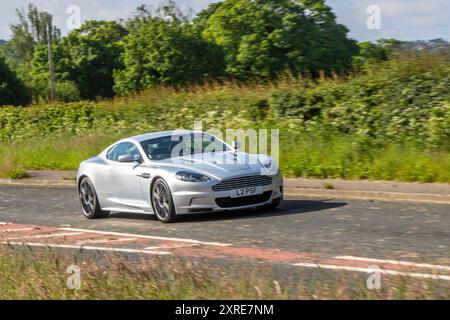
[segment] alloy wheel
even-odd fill
[[[84,213],[88,216],[93,214],[95,210],[95,196],[90,185],[87,180],[84,180],[80,186],[80,195],[81,205]]]
[[[162,181],[157,181],[154,187],[153,192],[153,197],[154,205],[156,213],[161,220],[163,220],[167,219],[167,218],[170,213],[171,208],[170,207],[170,199],[169,192],[167,188]]]

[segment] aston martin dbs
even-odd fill
[[[87,219],[105,218],[112,212],[121,212],[153,214],[163,223],[175,222],[177,215],[257,208],[276,208],[283,199],[283,179],[275,161],[267,155],[253,155],[238,151],[240,144],[235,141],[231,146],[218,138],[205,132],[186,131],[180,132],[171,131],[146,134],[121,140],[115,143],[96,156],[81,163],[77,176],[79,196],[82,212]]]

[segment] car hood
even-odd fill
[[[246,153],[220,152],[222,153],[208,154],[197,154],[174,158],[160,161],[159,163],[175,167],[180,170],[195,171],[215,178],[221,180],[225,178],[242,175],[257,174],[261,174],[263,170],[259,160],[259,155],[250,155]]]

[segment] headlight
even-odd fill
[[[210,182],[212,179],[209,177],[198,173],[183,171],[176,173],[177,180],[178,179],[187,182]]]
[[[274,160],[269,157],[260,157],[262,158],[258,159],[260,167],[261,167],[261,173],[265,175],[271,176],[275,176],[276,175],[278,170],[279,170]]]
[[[268,169],[270,169],[276,166],[276,165],[272,159],[273,158],[267,157],[269,156],[266,156],[258,158],[259,165],[263,168]]]
[[[272,160],[270,159],[266,159],[266,160],[262,162],[262,166],[265,168],[270,169],[274,164]]]

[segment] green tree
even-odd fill
[[[0,106],[5,105],[26,105],[30,100],[30,96],[27,89],[24,85],[10,69],[6,63],[4,58],[0,55]]]
[[[200,82],[204,80],[217,78],[222,75],[224,69],[222,52],[219,47],[204,40],[187,18],[181,15],[172,2],[168,5],[160,8],[154,13],[144,7],[140,7],[137,16],[128,23],[130,33],[125,40],[125,53],[124,57],[125,69],[116,73],[116,91],[120,93],[139,90],[156,84],[171,85],[180,85]]]
[[[124,51],[122,41],[128,32],[122,25],[116,22],[100,21],[88,21],[81,28],[73,31],[63,38],[60,44],[63,58],[59,62],[61,71],[66,75],[68,80],[73,81],[77,86],[82,98],[88,99],[92,99],[96,97],[112,97],[114,94],[114,81],[113,74],[115,70],[119,70],[123,68],[123,62],[122,58]]]
[[[29,80],[28,84],[31,90],[33,97],[36,98],[48,99],[50,95],[48,56],[47,46],[42,45],[36,47],[29,71]],[[61,45],[55,45],[53,48],[53,56],[55,63],[55,95],[58,100],[67,101],[76,101],[81,99],[81,95],[75,82],[71,81],[69,77],[69,73],[65,70],[64,65],[60,62],[65,59],[65,53]]]
[[[51,14],[40,10],[35,5],[29,4],[27,12],[22,8],[16,10],[18,21],[17,23],[11,25],[12,36],[6,45],[5,54],[8,62],[14,69],[18,69],[21,65],[29,63],[33,56],[36,46],[40,45],[47,44],[49,34],[54,42],[59,42],[61,35],[61,33],[59,29],[53,25],[53,18]],[[23,70],[26,71],[27,67],[26,65]]]
[[[336,17],[323,0],[226,0],[217,7],[209,7],[206,12],[200,13],[201,17],[209,17],[206,22],[200,19],[204,26],[203,34],[205,38],[221,46],[226,54],[227,72],[231,75],[242,79],[257,78],[271,78],[284,71],[302,72],[310,72],[317,75],[322,70],[329,73],[333,71],[339,72],[349,69],[352,64],[352,56],[358,52],[356,42],[347,38],[348,29],[336,22]]]
[[[93,99],[97,97],[112,97],[114,93],[113,89],[114,83],[113,72],[123,68],[122,56],[123,50],[122,40],[127,34],[127,30],[120,24],[116,22],[98,21],[88,21],[80,28],[73,31],[63,38],[59,44],[54,46],[54,54],[57,89],[57,98],[64,100],[72,100],[77,98],[88,99]],[[49,78],[47,52],[45,46],[41,46],[36,49],[32,65],[32,86],[47,97],[48,83]]]
[[[30,4],[27,11],[22,8],[16,10],[18,20],[17,23],[11,25],[12,38],[4,45],[2,52],[8,65],[13,69],[17,76],[27,87],[31,88],[31,92],[35,92],[39,90],[31,87],[34,81],[30,76],[30,72],[33,56],[37,47],[47,45],[49,35],[54,44],[59,43],[61,36],[60,30],[53,25],[53,16],[44,11],[40,11],[35,5]],[[48,59],[48,53],[46,53],[46,59]]]
[[[223,3],[224,2],[216,2],[210,4],[204,9],[197,14],[193,20],[194,26],[201,31],[203,31],[207,26],[208,21],[211,16],[220,8]]]
[[[400,50],[403,43],[400,41],[393,39],[380,39],[375,42],[362,42],[358,44],[359,48],[359,54],[353,57],[353,64],[356,71],[361,71],[368,68],[373,65],[378,64],[383,61],[385,61],[394,54]]]

